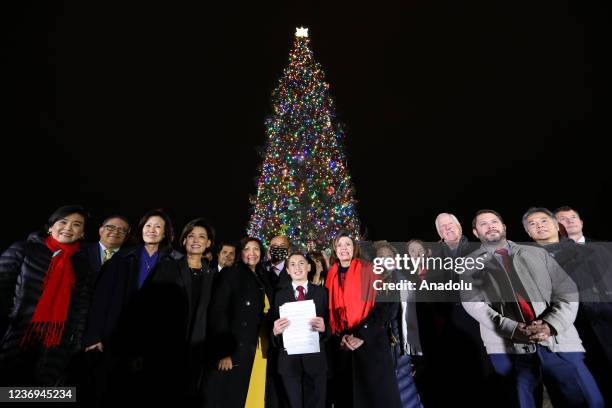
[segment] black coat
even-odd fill
[[[94,243],[84,243],[81,247],[80,251],[86,256],[89,261],[91,268],[97,276],[102,266],[102,255],[103,255],[99,241]],[[123,247],[114,252],[113,256],[118,255]]]
[[[287,272],[287,268],[286,261],[283,268],[278,275],[273,271],[273,267],[271,263],[267,262],[264,267],[265,272],[264,273],[274,292],[284,288],[291,284],[291,279]]]
[[[585,356],[585,363],[598,383],[608,407],[612,403],[612,393],[609,386],[609,374],[612,369],[612,344],[609,340],[612,336],[612,309],[611,296],[612,256],[602,243],[593,243],[585,245],[577,244],[571,240],[562,237],[560,242],[543,246],[555,259],[574,281],[579,290],[580,300],[580,305],[574,324],[579,334],[586,351]]]
[[[180,259],[169,259],[159,263],[144,289],[151,290],[176,290],[180,295],[178,304],[169,308],[179,311],[179,315],[167,316],[173,320],[180,319],[180,333],[183,341],[191,347],[200,348],[206,340],[208,307],[210,302],[214,273],[209,267],[205,260],[202,261],[202,276],[199,301],[195,308],[192,301],[193,285],[192,272],[188,266],[187,257]],[[168,301],[158,302],[158,306],[150,305],[159,309],[168,307]]]
[[[79,252],[71,258],[76,280],[71,295],[68,315],[60,345],[48,349],[36,344],[26,349],[20,347],[20,343],[34,313],[42,292],[43,281],[51,261],[52,254],[45,244],[43,234],[31,234],[25,242],[15,243],[0,256],[0,331],[3,337],[0,343],[0,384],[7,385],[53,386],[69,383],[70,379],[65,378],[67,368],[71,361],[81,349],[81,340],[85,327],[92,286],[92,272],[86,258]]]
[[[86,243],[81,246],[81,251],[87,258],[90,264],[91,269],[97,274],[100,270],[102,266],[101,249],[100,244],[97,242],[93,243]]]
[[[202,263],[202,270],[196,272],[202,276],[198,289],[193,287],[193,271],[188,267],[187,257],[180,259],[168,259],[158,264],[145,283],[134,301],[132,316],[135,320],[134,325],[141,328],[132,335],[139,339],[140,350],[135,350],[141,359],[146,383],[150,386],[158,389],[155,399],[159,401],[188,403],[195,398],[204,365],[204,355],[207,325],[207,311],[210,299],[213,275],[204,259]]]
[[[124,317],[138,291],[138,279],[140,256],[143,246],[139,245],[117,253],[102,267],[96,283],[89,315],[87,329],[83,340],[85,347],[102,341],[106,350],[115,345],[124,346],[129,339],[129,335],[124,335],[120,341],[117,337],[119,324],[125,321]],[[176,259],[179,254],[170,250],[161,250],[158,263],[168,259]]]
[[[351,334],[365,341],[359,348],[353,351],[345,351],[340,348],[341,335],[335,335],[332,339],[333,344],[330,348],[332,367],[332,384],[328,391],[337,407],[353,407],[360,408],[381,407],[392,408],[401,406],[400,397],[391,354],[390,338],[388,333],[391,302],[376,302],[366,318],[348,332],[343,334]]]
[[[282,336],[272,336],[274,344],[281,349],[278,358],[278,372],[282,375],[287,375],[298,376],[305,372],[312,374],[317,374],[326,375],[327,367],[327,360],[324,341],[330,337],[331,333],[329,325],[329,311],[327,291],[325,287],[314,285],[309,282],[304,300],[313,300],[316,310],[316,315],[323,318],[325,322],[325,332],[320,333],[320,352],[307,354],[294,355],[290,355],[283,349]],[[271,323],[279,318],[279,307],[286,303],[296,301],[292,284],[278,291],[275,296],[274,307],[271,313]]]
[[[232,268],[230,267],[224,267],[219,270],[219,265],[217,261],[216,260],[212,262],[211,262],[209,266],[209,268],[214,274],[220,273],[226,268]]]
[[[255,275],[247,266],[240,262],[236,266],[222,271],[215,279],[208,320],[212,362],[207,380],[205,395],[207,407],[243,407],[246,400],[250,377],[260,330],[270,333],[271,327],[264,312],[264,292],[267,296],[271,307],[273,303],[272,290],[260,267]],[[217,371],[218,360],[230,355],[235,368],[226,372]]]
[[[145,391],[159,384],[151,384],[150,380],[164,362],[150,357],[153,353],[152,349],[163,336],[175,331],[154,332],[157,320],[155,311],[146,310],[151,304],[150,299],[155,297],[153,291],[144,291],[138,288],[138,280],[140,257],[143,244],[118,252],[102,266],[96,284],[90,309],[87,327],[83,342],[87,346],[102,342],[104,349],[100,359],[103,367],[101,377],[108,381],[104,391],[105,403],[114,406],[120,401],[145,403],[150,398],[160,397],[160,393],[152,394]],[[172,250],[160,250],[158,265],[169,259],[175,259],[180,255]],[[164,387],[160,391],[167,390],[172,387]],[[174,299],[178,298],[179,294],[175,293]],[[170,302],[174,307],[178,302]],[[163,303],[158,301],[156,305]]]
[[[429,406],[468,405],[476,407],[490,406],[497,396],[491,384],[494,371],[487,354],[482,341],[478,322],[467,314],[461,304],[459,291],[443,291],[439,293],[418,292],[416,305],[419,334],[423,355],[417,359],[416,383],[424,405]],[[463,235],[458,246],[453,252],[445,243],[441,242],[432,249],[432,256],[444,259],[464,257],[481,247],[481,243],[471,242]],[[463,276],[451,270],[429,270],[426,276],[427,281],[447,282],[449,280],[459,282]],[[440,387],[444,387],[447,392],[440,392]],[[417,287],[421,282],[417,279]]]
[[[580,292],[580,305],[575,324],[583,341],[588,354],[592,351],[591,347],[596,347],[604,353],[608,365],[612,365],[612,344],[610,340],[612,336],[612,288],[611,282],[612,274],[612,255],[602,247],[595,244],[589,245],[579,245],[568,239],[562,239],[559,243],[542,246],[548,251],[575,282]]]

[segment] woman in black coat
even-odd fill
[[[265,278],[261,264],[262,247],[260,241],[254,238],[245,238],[240,243],[240,259],[236,266],[222,271],[216,279],[211,304],[209,308],[210,350],[213,354],[213,366],[209,374],[205,393],[206,407],[243,407],[257,395],[257,406],[263,406],[265,387],[265,362],[262,369],[261,356],[266,357],[267,351],[267,342],[271,328],[266,316],[267,311],[273,301],[271,287]],[[250,388],[250,381],[254,384]]]
[[[184,228],[180,237],[186,255],[180,259],[171,259],[161,262],[143,288],[143,310],[152,317],[152,326],[148,327],[149,333],[142,333],[147,339],[148,355],[144,356],[144,364],[149,367],[150,386],[158,385],[159,395],[175,403],[181,401],[187,403],[196,402],[198,387],[204,365],[204,356],[207,325],[207,315],[214,273],[210,269],[204,253],[210,247],[214,237],[213,229],[204,219],[199,218],[189,222]]]
[[[325,284],[329,292],[330,324],[335,345],[331,350],[332,370],[332,382],[329,390],[335,407],[355,407],[360,408],[379,407],[392,408],[401,406],[399,393],[393,365],[387,327],[389,320],[389,302],[376,302],[377,293],[373,288],[373,281],[380,278],[373,275],[372,266],[359,258],[359,249],[349,234],[341,231],[334,239],[332,245],[336,259],[332,263]]]
[[[83,237],[87,214],[82,206],[72,205],[58,208],[50,217],[44,232],[30,234],[26,242],[17,242],[0,256],[0,332],[2,336],[0,343],[0,385],[45,386],[70,385],[66,378],[67,368],[73,358],[81,349],[81,340],[85,325],[91,292],[91,280],[93,273],[85,256],[78,252],[80,241]]]

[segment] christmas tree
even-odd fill
[[[349,175],[343,145],[344,133],[336,120],[328,85],[321,67],[314,59],[310,48],[307,29],[298,27],[289,59],[289,63],[272,95],[273,114],[265,121],[267,138],[261,171],[257,184],[257,195],[251,199],[253,209],[247,233],[262,240],[266,246],[271,238],[277,235],[286,235],[292,243],[303,249],[324,249],[339,230],[347,230],[359,239],[360,225],[356,209],[355,191]]]

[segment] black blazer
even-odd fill
[[[287,272],[286,263],[281,271],[278,276],[272,269],[272,264],[268,261],[264,266],[264,273],[272,288],[274,292],[276,292],[286,287],[286,286],[290,286],[292,281]]]
[[[81,245],[81,252],[85,255],[89,262],[92,270],[97,274],[102,266],[101,259],[100,246],[98,242],[93,243],[89,243]]]
[[[209,269],[214,273],[220,273],[225,267],[220,270],[219,270],[218,266],[218,262],[216,261],[214,261],[210,263]]]
[[[97,277],[102,267],[102,253],[99,241],[94,243],[86,243],[82,245],[80,250],[83,254],[88,260],[90,264],[91,268],[95,272],[94,278],[98,278]],[[124,247],[122,247],[115,251],[114,256],[124,252],[122,252]]]
[[[293,355],[288,355],[286,351],[282,348],[282,336],[274,336],[272,333],[272,340],[274,345],[281,348],[278,359],[278,374],[291,376],[300,375],[304,372],[312,374],[319,374],[326,375],[327,365],[327,361],[324,343],[330,336],[331,332],[329,325],[329,311],[327,290],[325,287],[314,285],[309,282],[305,296],[305,300],[313,299],[316,309],[316,315],[323,318],[325,322],[325,332],[320,333],[320,352],[316,353]],[[290,284],[278,290],[276,294],[273,311],[272,310],[273,321],[279,318],[279,307],[288,302],[296,302],[293,286]]]

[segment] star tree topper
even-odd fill
[[[298,37],[308,37],[308,28],[301,27],[297,27],[296,30],[295,36]]]

